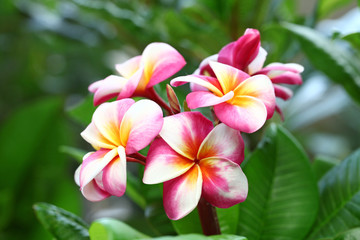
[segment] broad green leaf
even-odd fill
[[[333,240],[356,240],[360,239],[360,228],[353,228],[355,229],[351,229],[347,231],[341,233],[336,236]]]
[[[352,33],[344,36],[341,38],[347,41],[356,49],[360,51],[360,32],[355,32],[357,33]]]
[[[96,108],[94,107],[93,102],[93,96],[91,95],[89,95],[80,102],[74,106],[70,107],[67,111],[71,118],[72,118],[78,122],[79,123],[85,126],[88,125],[91,121],[92,116]]]
[[[309,235],[309,239],[315,239],[329,237],[333,237],[337,234],[348,229],[360,226],[360,150],[358,150],[351,155],[340,164],[334,167],[322,177],[319,183],[320,197],[320,207],[318,216],[311,232]]]
[[[174,228],[178,234],[183,234],[198,233],[202,233],[202,229],[198,213],[197,209],[194,209],[192,212],[183,218],[175,221],[171,221]]]
[[[86,223],[81,219],[77,216],[65,210],[50,204],[46,203],[36,203],[33,207],[36,214],[38,218],[42,224],[56,239],[61,240],[82,240],[89,239],[88,227]]]
[[[247,238],[241,236],[233,235],[222,235],[206,236],[198,234],[184,234],[186,235],[172,236],[168,236],[153,238],[153,240],[247,240]]]
[[[314,172],[316,179],[319,180],[321,179],[323,175],[336,165],[340,163],[340,161],[336,159],[324,156],[320,156],[316,158],[315,158],[312,164],[312,168]]]
[[[318,2],[318,9],[317,9],[319,17],[321,18],[325,17],[329,15],[340,8],[344,7],[350,3],[354,2],[351,0],[321,0],[319,1]]]
[[[83,158],[87,151],[73,147],[67,146],[61,146],[59,150],[64,153],[65,153],[74,158],[77,162],[82,163]]]
[[[298,25],[288,23],[284,23],[280,25],[290,33],[298,38],[302,49],[314,67],[323,72],[333,81],[343,86],[350,96],[360,104],[360,69],[357,65],[360,61],[358,58],[336,45],[330,40],[325,37],[318,32],[310,28]]]
[[[128,240],[147,239],[151,238],[136,230],[124,223],[120,221],[113,219],[107,218],[103,218],[93,222],[90,227],[89,232],[91,240]]]
[[[265,137],[258,147],[250,157],[248,162],[244,168],[244,172],[248,179],[249,191],[246,201],[240,204],[238,234],[243,235],[253,240],[264,239],[277,239],[288,240],[302,239],[310,229],[315,219],[318,206],[318,194],[316,182],[308,159],[303,150],[296,140],[282,127],[272,124],[269,128]]]
[[[216,208],[216,210],[220,227],[221,233],[226,234],[236,234],[238,225],[239,215],[239,206],[238,204],[228,208]]]

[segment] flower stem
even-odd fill
[[[145,166],[145,162],[141,160],[134,158],[130,157],[126,157],[126,160],[129,162],[136,162]]]
[[[201,224],[204,235],[208,236],[213,235],[217,235],[221,234],[217,216],[216,209],[202,197],[201,197],[197,207]]]
[[[147,97],[152,100],[158,104],[165,110],[167,114],[165,115],[173,115],[172,111],[170,107],[156,92],[153,87],[149,88],[148,87],[147,92],[148,96]]]

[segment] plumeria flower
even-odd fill
[[[171,46],[165,43],[150,43],[144,50],[141,56],[136,56],[121,64],[117,64],[115,67],[117,71],[121,76],[112,75],[102,80],[95,82],[89,86],[89,91],[94,93],[94,105],[98,105],[112,98],[117,96],[117,99],[129,98],[135,96],[152,97],[153,91],[153,86],[167,79],[179,71],[186,63],[183,57]]]
[[[126,169],[127,155],[134,154],[145,147],[157,136],[161,129],[163,124],[163,116],[161,108],[155,103],[149,100],[141,100],[137,102],[131,99],[125,99],[117,101],[103,104],[99,106],[93,114],[92,121],[88,126],[80,135],[98,151],[90,153],[85,156],[82,164],[75,173],[75,180],[80,185],[80,189],[85,198],[91,201],[100,201],[112,195],[121,197],[124,193],[126,188]]]
[[[227,208],[244,201],[247,197],[248,185],[246,177],[239,166],[244,157],[244,145],[243,140],[239,132],[230,128],[224,124],[219,124],[214,128],[211,121],[207,120],[200,112],[185,112],[164,118],[164,124],[160,134],[161,138],[156,139],[151,145],[148,153],[143,180],[147,184],[155,184],[164,182],[163,189],[163,201],[165,211],[169,218],[175,220],[182,218],[191,212],[197,205],[201,197],[214,206],[222,208]]]
[[[174,86],[178,86],[189,82],[200,87],[196,90],[187,95],[186,100],[189,108],[193,109],[201,107],[214,106],[214,111],[219,120],[230,127],[242,132],[251,133],[256,131],[261,128],[267,119],[272,117],[275,107],[275,100],[274,89],[270,80],[266,75],[256,75],[251,77],[246,73],[228,65],[216,62],[210,62],[209,64],[216,78],[208,76],[196,75],[183,76],[174,79],[170,82]]]
[[[286,64],[280,63],[272,63],[264,67],[263,67],[267,54],[266,50],[260,46],[260,34],[258,30],[254,29],[247,29],[244,34],[236,41],[230,43],[221,49],[219,53],[204,59],[200,65],[199,69],[194,72],[198,74],[216,77],[209,64],[210,61],[215,61],[232,66],[245,72],[252,76],[260,74],[266,75],[270,78],[274,85],[275,95],[280,98],[287,100],[292,96],[292,92],[290,89],[278,84],[284,84],[297,85],[302,84],[302,79],[300,74],[304,69],[301,65],[293,63]],[[192,91],[196,90],[196,86],[192,86]]]

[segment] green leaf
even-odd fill
[[[70,117],[77,121],[79,123],[86,126],[87,125],[91,122],[91,120],[92,116],[96,108],[94,107],[93,102],[93,96],[91,95],[89,95],[80,102],[74,106],[70,107],[67,111]]]
[[[202,230],[200,221],[197,209],[195,209],[189,214],[183,218],[175,221],[171,221],[173,226],[175,230],[178,234],[183,234],[198,233],[202,233]]]
[[[318,194],[316,182],[308,159],[303,150],[296,140],[283,128],[274,124],[270,127],[265,137],[251,156],[244,168],[244,172],[248,178],[249,192],[246,201],[240,204],[239,223],[238,233],[247,237],[252,240],[263,239],[302,239],[310,229],[315,219],[318,206]]]
[[[318,12],[320,19],[329,15],[340,8],[344,7],[350,3],[354,2],[351,0],[320,0],[318,4]]]
[[[346,40],[347,41],[356,49],[360,51],[360,32],[356,32],[356,33],[349,34],[342,37],[342,39]]]
[[[221,233],[226,234],[236,234],[237,232],[238,223],[239,217],[239,204],[238,204],[228,208],[216,208],[219,223],[220,227]]]
[[[343,86],[350,96],[360,104],[360,70],[357,65],[360,61],[360,60],[344,49],[343,49],[316,31],[310,28],[298,25],[288,23],[284,23],[280,25],[290,33],[298,38],[302,49],[314,67],[323,72],[333,81]]]
[[[81,219],[77,216],[65,210],[50,204],[46,203],[36,203],[33,207],[38,218],[42,224],[56,239],[61,240],[80,240],[89,239],[88,227],[86,223]]]
[[[134,176],[131,172],[128,172],[127,175],[127,183],[126,190],[125,194],[140,207],[140,208],[145,209],[146,205],[147,205],[146,200],[141,192],[139,192],[139,179]]]
[[[360,228],[356,228],[349,230],[341,233],[336,236],[333,240],[356,240],[360,239]]]
[[[319,182],[320,196],[320,207],[318,216],[311,232],[309,235],[309,239],[317,239],[323,237],[334,237],[336,234],[349,229],[360,226],[360,150],[358,150],[347,158],[339,165],[332,168]]]
[[[312,168],[314,172],[316,179],[319,180],[321,179],[323,175],[340,162],[339,160],[332,158],[324,156],[320,156],[316,158],[315,159],[312,164]]]
[[[89,232],[91,240],[130,240],[145,239],[149,239],[150,237],[132,228],[126,224],[120,221],[113,219],[107,218],[103,218],[93,222],[90,227]]]
[[[72,157],[80,163],[82,163],[83,158],[87,151],[73,147],[67,146],[61,146],[59,150],[62,152],[67,154]]]

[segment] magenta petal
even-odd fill
[[[150,100],[140,100],[131,106],[126,113],[123,118],[120,128],[120,132],[121,142],[123,146],[126,146],[126,153],[131,154],[136,152],[142,149],[148,145],[159,133],[162,127],[163,123],[163,113],[160,107],[154,102]]]
[[[274,83],[274,88],[276,97],[282,98],[283,100],[287,100],[292,97],[293,94],[291,90],[288,88],[275,84]]]
[[[164,118],[164,124],[162,129],[160,135],[165,141],[168,144],[178,153],[187,158],[193,160],[195,159],[199,148],[202,142],[208,134],[213,128],[212,122],[205,117],[199,112],[184,112],[175,115],[169,116]]]
[[[222,208],[227,208],[244,201],[246,199],[248,191],[248,184],[247,179],[240,166],[233,162],[226,159],[216,158],[206,158],[208,159],[201,160],[199,164],[201,169],[203,180],[203,195],[206,200],[211,204],[217,207]]]
[[[102,176],[102,183],[105,190],[112,195],[120,197],[121,196],[125,193],[126,187],[126,157],[125,150],[121,145],[118,149],[118,153],[119,157],[116,157],[104,168]]]
[[[194,161],[188,159],[184,157],[176,152],[162,139],[158,138],[151,144],[146,161],[145,171],[144,172],[143,182],[147,184],[155,184],[167,181],[175,178],[181,175],[186,172],[194,165]]]
[[[192,167],[192,168],[182,175],[172,180],[165,182],[163,186],[163,202],[165,211],[168,217],[173,220],[177,220],[185,216],[195,209],[198,203],[201,196],[202,188],[202,179],[201,172],[197,164]]]
[[[97,184],[95,180],[93,180],[83,187],[82,192],[83,196],[88,200],[94,202],[100,201],[110,197],[110,194],[100,188]]]
[[[147,87],[151,87],[165,80],[179,71],[186,63],[184,59],[178,51],[171,46],[165,43],[150,43],[144,50],[142,57],[142,61],[144,64],[144,71],[149,82],[148,81]]]
[[[230,91],[225,95],[221,97],[219,97],[210,92],[204,91],[197,91],[191,93],[187,95],[186,100],[189,108],[192,109],[198,108],[200,107],[204,107],[216,105],[227,101],[233,98],[234,94],[234,92]]]
[[[128,80],[126,84],[124,86],[122,90],[119,94],[117,98],[118,99],[122,99],[132,97],[137,89],[139,84],[143,83],[145,81],[144,78],[144,71],[142,67],[140,67]]]
[[[216,55],[213,55],[204,59],[200,64],[198,71],[199,74],[207,76],[215,77],[215,75],[209,64],[210,61],[214,61],[217,62],[218,60],[218,54],[214,54]]]
[[[285,72],[277,76],[271,78],[271,81],[274,83],[280,83],[287,84],[298,85],[302,84],[302,78],[300,74],[291,72]],[[271,72],[268,73],[271,74]]]
[[[243,97],[246,102],[247,107],[241,107],[227,103],[223,103],[214,106],[214,110],[216,115],[220,121],[224,123],[230,127],[242,132],[251,133],[256,131],[262,127],[265,122],[267,117],[267,113],[265,105],[259,100],[255,98],[249,97]]]
[[[240,132],[225,125],[222,123],[218,125],[210,132],[201,145],[198,154],[197,159],[202,159],[211,157],[224,158],[229,160],[240,165],[244,158],[244,143],[242,138]]]

